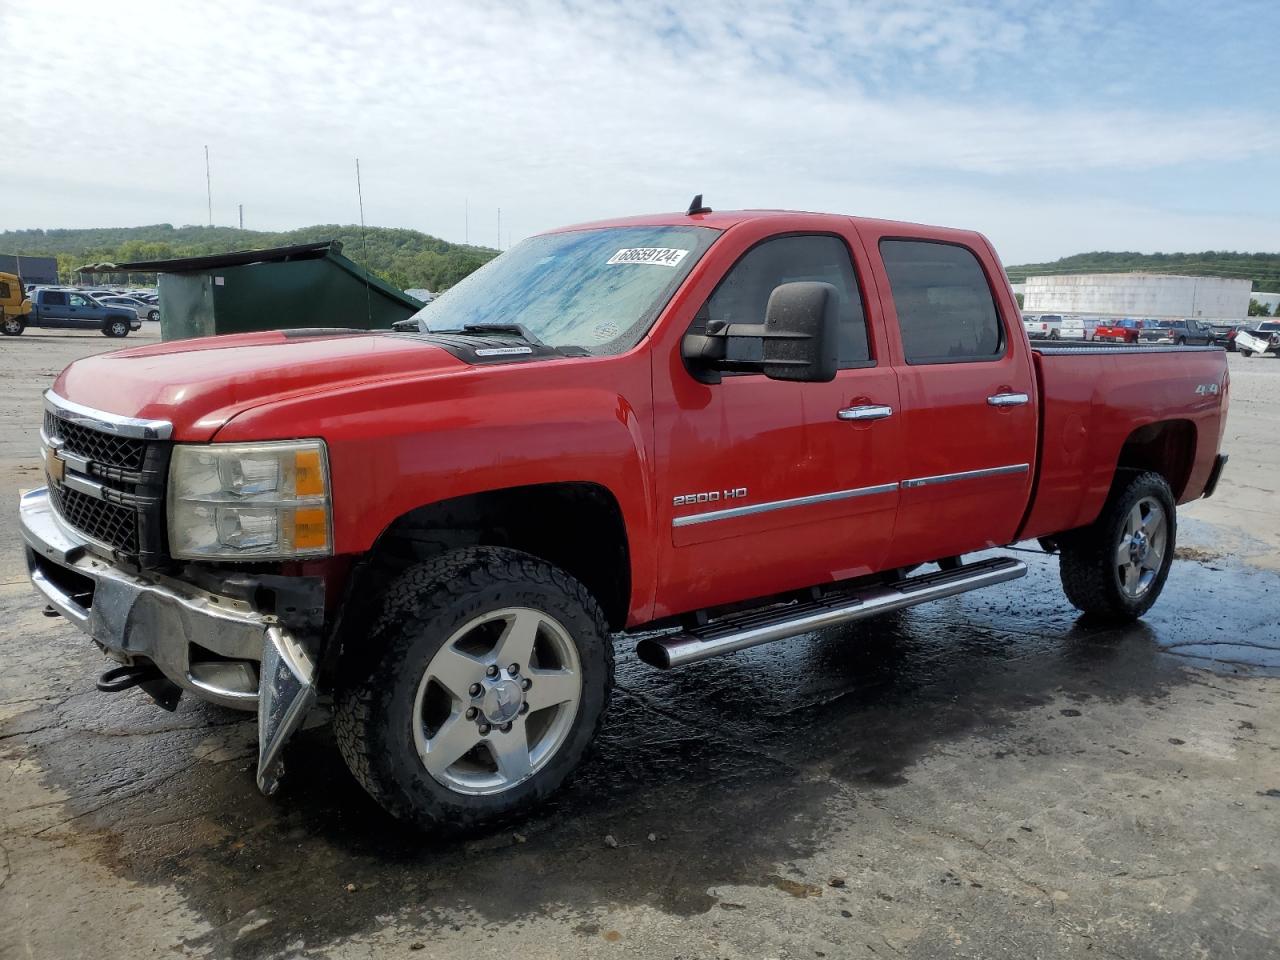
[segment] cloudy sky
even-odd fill
[[[366,222],[487,244],[503,243],[558,224],[615,215],[683,208],[696,191],[714,208],[777,207],[836,211],[977,228],[991,235],[1008,263],[1040,260],[1092,249],[1280,251],[1280,4],[1272,0],[1215,3],[998,0],[763,0],[503,2],[436,0],[397,4],[376,0],[167,0],[118,3],[0,0],[0,51],[6,63],[4,102],[21,123],[0,152],[0,229],[206,223],[204,144],[212,151],[213,221],[232,225],[243,202],[247,227],[273,229],[358,220],[353,158],[361,158]]]

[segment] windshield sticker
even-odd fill
[[[683,249],[665,248],[625,248],[619,250],[607,261],[607,265],[626,264],[648,264],[674,267],[678,265],[689,251]]]

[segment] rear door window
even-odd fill
[[[1005,350],[1005,337],[990,285],[975,254],[963,246],[942,242],[886,239],[880,242],[880,252],[889,279],[907,364],[931,364],[990,360],[1000,356]]]
[[[45,305],[52,306],[68,306],[68,298],[66,292],[54,291],[45,292],[44,299]]]

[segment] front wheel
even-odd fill
[[[423,828],[467,828],[521,814],[558,788],[585,756],[608,703],[613,673],[612,647],[599,605],[576,579],[533,556],[507,549],[481,547],[459,550],[410,568],[389,585],[370,634],[362,639],[346,669],[352,677],[339,692],[334,727],[339,749],[356,779],[389,813]]]
[[[6,336],[17,336],[23,334],[25,327],[25,323],[20,317],[5,317],[0,325],[0,331]]]
[[[1090,526],[1061,539],[1060,578],[1068,600],[1081,611],[1123,620],[1137,619],[1153,605],[1163,589],[1176,548],[1176,515],[1173,495],[1164,477],[1152,471],[1138,474],[1127,473],[1118,478],[1099,518]]]
[[[103,328],[104,335],[113,338],[122,338],[127,336],[129,332],[129,325],[127,321],[121,320],[111,320]]]

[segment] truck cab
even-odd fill
[[[47,392],[42,447],[48,486],[25,495],[19,510],[33,584],[48,605],[93,637],[116,663],[102,681],[109,690],[140,686],[164,705],[187,694],[259,713],[259,785],[269,793],[281,777],[284,745],[321,695],[335,698],[335,738],[355,777],[392,813],[425,828],[464,826],[512,814],[553,791],[583,756],[608,705],[616,638],[633,638],[640,660],[661,670],[1022,577],[1022,561],[984,551],[1028,540],[1060,555],[1064,594],[1077,609],[1118,620],[1139,617],[1157,600],[1175,554],[1177,505],[1212,493],[1221,472],[1228,378],[1220,348],[1030,344],[998,256],[978,232],[837,215],[770,211],[712,212],[697,199],[687,212],[571,226],[524,240],[425,307],[416,331],[285,330],[152,345],[76,361]]]
[[[19,335],[25,327],[31,308],[31,301],[27,298],[19,277],[13,274],[0,272],[0,332],[6,335]]]

